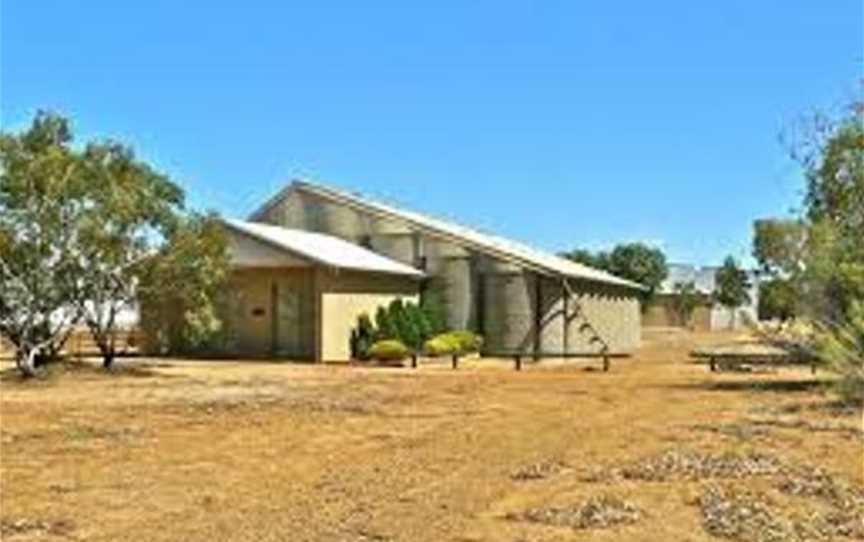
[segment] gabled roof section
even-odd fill
[[[273,247],[322,265],[336,268],[410,276],[419,278],[423,276],[422,272],[410,266],[383,256],[357,245],[333,236],[264,224],[225,219],[223,223],[231,229]]]
[[[295,180],[250,216],[250,220],[260,219],[266,212],[293,191],[305,192],[316,195],[324,199],[345,205],[379,217],[401,220],[434,236],[447,238],[470,247],[478,251],[549,274],[553,275],[615,285],[640,290],[647,290],[643,285],[535,248],[516,241],[483,232],[458,224],[369,199],[353,193],[304,180]]]

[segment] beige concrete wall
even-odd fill
[[[685,327],[674,307],[674,296],[667,294],[658,294],[643,311],[642,320],[642,325],[646,327]],[[705,300],[702,304],[696,307],[686,328],[701,331],[707,331],[711,329],[712,308],[709,300]]]
[[[600,285],[586,284],[575,290],[576,298],[569,301],[571,313],[578,308],[609,347],[610,353],[617,354],[631,354],[639,347],[641,340],[641,315],[639,298],[631,291]],[[591,333],[580,330],[581,318],[571,318],[571,323],[568,327],[568,353],[599,352],[601,345],[590,343]]]
[[[338,205],[316,196],[294,192],[269,211],[266,220],[276,224],[333,234],[355,242],[370,240],[374,250],[409,264],[416,258],[415,246],[425,258],[430,286],[442,287],[451,326],[473,328],[481,318],[490,351],[533,350],[536,338],[536,302],[535,275],[532,271],[484,257],[454,242],[433,237],[399,220],[382,220],[347,208],[337,209]],[[583,321],[572,316],[577,305],[608,344],[613,353],[630,353],[640,344],[640,303],[635,291],[599,284],[577,281],[572,284],[577,297],[569,303],[567,317],[563,314],[564,304],[560,288],[542,289],[541,326],[540,335],[541,351],[551,354],[596,352],[600,346],[588,343],[589,334],[577,331]],[[366,306],[365,302],[341,300],[337,304]],[[578,323],[572,326],[566,325],[566,319]],[[340,328],[335,334],[341,337],[345,329]],[[419,243],[414,244],[414,234],[419,235]]]
[[[314,268],[279,269],[251,268],[234,270],[230,284],[230,302],[228,303],[226,319],[233,338],[228,348],[229,353],[241,355],[276,355],[287,358],[310,359],[314,357],[316,344],[316,326],[318,310],[315,294],[314,279]],[[289,288],[297,292],[299,299],[300,324],[297,332],[298,342],[289,349],[278,352],[274,351],[273,296],[274,284],[281,288]]]
[[[484,332],[489,353],[511,353],[515,352],[534,353],[537,345],[541,355],[584,355],[600,353],[603,343],[591,342],[593,334],[581,326],[587,321],[608,346],[611,354],[631,354],[638,348],[641,339],[639,299],[628,290],[587,282],[571,283],[572,295],[568,295],[559,279],[543,278],[532,272],[507,272],[505,267],[496,270],[485,275],[485,297]],[[539,332],[537,327],[539,308]]]
[[[375,274],[319,269],[316,281],[320,295],[321,333],[318,359],[326,361],[348,360],[350,356],[350,341],[351,329],[355,327],[359,316],[364,312],[373,317],[378,307],[388,305],[394,300],[400,298],[406,301],[419,302],[419,282],[415,279],[404,277]]]

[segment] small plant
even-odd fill
[[[861,404],[864,400],[864,302],[854,302],[851,307],[846,322],[833,328],[824,328],[819,335],[817,346],[818,355],[829,368],[840,376],[837,386],[837,390],[843,399],[850,404]]]
[[[389,304],[388,315],[396,333],[394,338],[398,339],[404,344],[414,349],[418,349],[422,344],[422,339],[416,326],[410,315],[410,311],[401,299],[396,299]]]
[[[451,336],[445,334],[443,335],[439,335],[428,340],[424,344],[424,351],[428,356],[436,357],[457,354],[461,353],[459,343]]]
[[[376,340],[398,339],[398,333],[390,313],[387,307],[382,306],[377,309],[375,317],[375,322],[376,332],[375,336]]]
[[[377,361],[388,362],[392,362],[401,361],[405,359],[409,356],[410,352],[407,346],[400,341],[392,340],[381,340],[376,342],[369,348],[368,353],[371,358]]]
[[[429,335],[432,336],[447,332],[447,324],[446,307],[439,294],[433,291],[428,291],[423,294],[421,301],[420,307],[426,318],[429,325]]]
[[[369,349],[372,345],[375,339],[376,331],[371,319],[367,313],[362,313],[358,318],[357,327],[351,331],[352,356],[358,359],[364,360],[369,358]]]
[[[471,331],[465,330],[460,330],[458,331],[453,331],[447,334],[458,344],[461,353],[470,353],[477,352],[483,347],[483,338]]]
[[[433,336],[433,332],[428,317],[418,305],[413,303],[407,303],[405,306],[406,317],[410,320],[417,332],[419,339],[417,346],[421,346],[427,340]]]
[[[483,342],[482,337],[468,330],[462,330],[445,333],[436,336],[424,343],[424,351],[431,356],[439,356],[455,354],[459,355],[470,353],[477,352],[482,348]]]

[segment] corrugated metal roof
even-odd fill
[[[263,215],[265,211],[280,201],[292,190],[300,190],[315,194],[327,199],[356,207],[376,215],[400,219],[428,232],[455,239],[481,252],[489,253],[495,256],[531,267],[549,274],[645,290],[646,288],[640,284],[532,247],[516,241],[490,234],[465,226],[369,199],[363,196],[311,182],[296,180],[252,215],[253,220]]]
[[[260,241],[323,265],[346,269],[421,277],[423,273],[417,269],[336,237],[323,234],[265,224],[226,219],[222,221],[229,227]]]

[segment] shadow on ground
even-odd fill
[[[782,380],[770,379],[772,380],[747,380],[718,382],[714,381],[707,381],[683,384],[675,384],[665,387],[683,390],[720,391],[737,392],[779,392],[783,393],[798,392],[812,392],[825,389],[829,384],[821,380],[794,380],[790,379]]]

